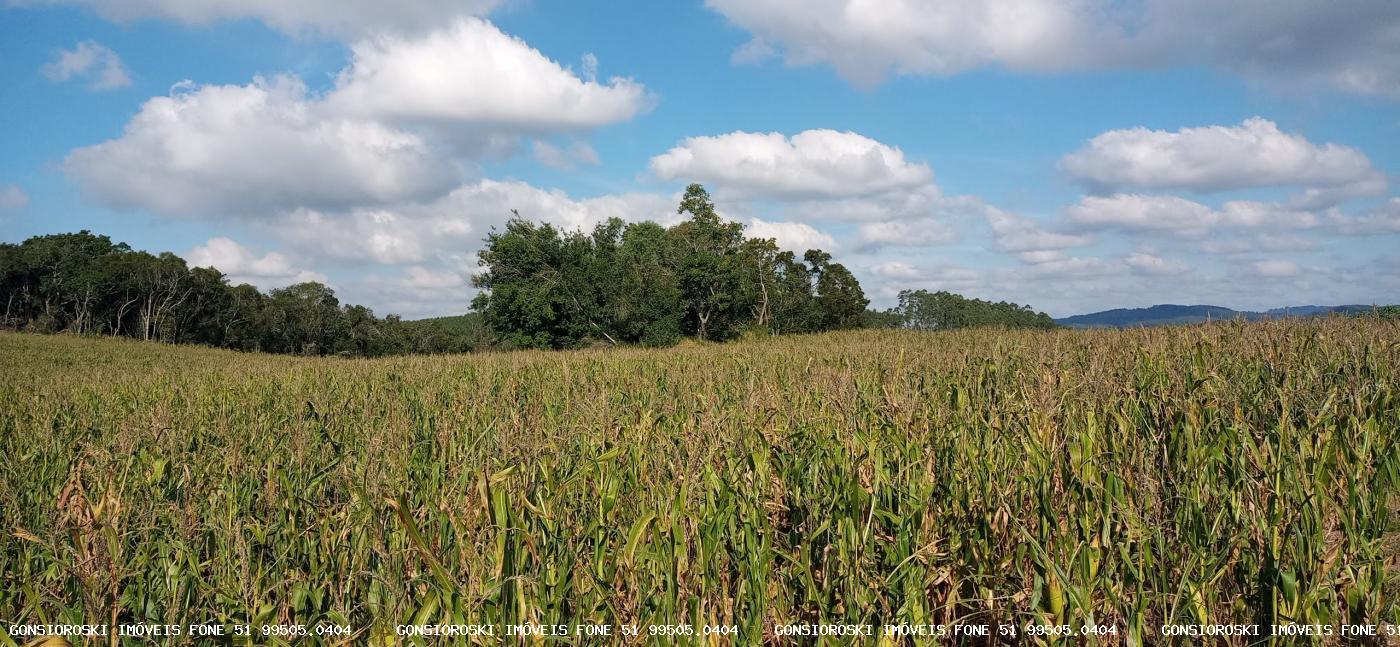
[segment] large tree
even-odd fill
[[[701,339],[723,339],[731,336],[746,313],[740,295],[743,283],[743,271],[740,253],[744,243],[743,228],[739,223],[725,221],[719,217],[710,196],[700,184],[691,184],[687,188],[677,212],[690,214],[690,219],[672,228],[670,233],[677,250],[677,274],[684,309],[683,330]]]

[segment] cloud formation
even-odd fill
[[[1085,196],[1077,203],[1066,208],[1065,212],[1070,222],[1086,230],[1113,229],[1143,232],[1163,232],[1185,237],[1201,237],[1219,228],[1263,229],[1273,231],[1284,229],[1305,229],[1317,226],[1321,220],[1311,211],[1289,209],[1285,205],[1255,201],[1230,201],[1215,209],[1203,204],[1175,196],[1132,194],[1116,194],[1109,196]]]
[[[631,117],[645,106],[645,93],[637,83],[615,79],[608,85],[582,80],[527,45],[482,20],[469,18],[417,38],[389,36],[365,40],[354,48],[354,58],[326,96],[313,94],[297,76],[258,78],[246,86],[179,84],[169,96],[149,99],[117,139],[72,151],[62,167],[87,193],[109,207],[173,215],[220,215],[268,217],[292,210],[341,211],[425,200],[446,194],[473,168],[460,162],[511,147],[525,133],[577,131]],[[548,149],[539,151],[547,162],[593,163],[597,153],[580,141],[552,158]]]
[[[110,90],[130,86],[132,82],[128,71],[120,56],[110,49],[92,40],[77,43],[73,49],[60,51],[52,62],[44,66],[42,71],[47,78],[55,82],[65,82],[76,78],[86,80],[90,89],[97,91]]]
[[[1354,0],[1342,6],[1328,0],[1302,0],[1284,3],[1262,0],[1221,3],[1214,0],[1074,0],[948,0],[936,2],[871,2],[867,0],[706,0],[706,5],[756,37],[734,56],[748,62],[777,47],[792,65],[828,64],[851,83],[868,88],[892,75],[949,75],[990,66],[1028,73],[1110,69],[1152,69],[1170,66],[1211,66],[1270,83],[1308,84],[1354,93],[1400,97],[1400,6],[1390,0]]]
[[[1236,126],[1210,126],[1181,129],[1175,132],[1137,128],[1107,131],[1092,138],[1083,148],[1060,159],[1059,167],[1070,176],[1098,190],[1131,189],[1178,190],[1205,192],[1272,186],[1308,187],[1322,189],[1349,188],[1353,194],[1375,194],[1385,191],[1386,180],[1361,150],[1331,143],[1316,145],[1300,135],[1282,132],[1274,122],[1255,116]]]
[[[326,114],[298,78],[284,76],[257,80],[246,86],[214,85],[180,88],[170,96],[149,99],[117,139],[72,151],[62,167],[92,198],[117,209],[141,209],[170,216],[213,215],[268,217],[279,211],[301,207],[340,208],[423,197],[449,189],[455,179],[451,164],[438,157],[421,136],[371,121],[339,118]]]
[[[419,36],[378,35],[354,43],[351,64],[340,74],[326,101],[331,111],[359,118],[449,126],[471,125],[527,133],[584,130],[628,120],[650,107],[651,100],[643,86],[627,78],[612,78],[606,83],[581,78],[518,38],[505,34],[487,20],[466,17],[441,28]]]
[[[677,146],[651,159],[650,170],[662,179],[701,183],[721,187],[732,197],[777,199],[836,198],[873,195],[892,191],[913,189],[932,182],[933,174],[926,164],[908,162],[901,150],[852,132],[817,129],[804,131],[788,137],[780,133],[756,133],[737,131],[723,135],[686,138]]]

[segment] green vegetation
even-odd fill
[[[729,340],[750,329],[784,334],[860,327],[868,302],[855,276],[824,252],[810,249],[799,262],[793,253],[779,250],[773,239],[747,239],[740,223],[721,220],[703,186],[689,186],[678,211],[692,217],[668,229],[651,222],[626,224],[615,218],[597,226],[591,235],[567,232],[515,218],[502,231],[489,234],[479,260],[485,271],[474,280],[483,291],[473,305],[484,314],[488,325],[512,348],[570,348],[585,345],[590,340],[656,346],[671,345],[684,335],[704,340]]]
[[[336,622],[356,626],[355,644],[392,642],[395,623],[684,623],[737,625],[736,645],[774,639],[775,625],[797,622],[1114,624],[1119,632],[1101,643],[1160,643],[1160,624],[1400,621],[1394,586],[1395,506],[1400,476],[1400,349],[1395,321],[1335,318],[1119,331],[850,331],[672,348],[365,359],[279,357],[108,339],[0,334],[0,620],[36,622]]]
[[[0,327],[38,332],[67,332],[83,335],[105,335],[179,343],[194,343],[248,351],[313,355],[381,356],[398,354],[462,352],[484,348],[488,340],[484,332],[442,327],[435,323],[403,322],[398,316],[378,317],[367,307],[340,303],[332,289],[317,282],[300,283],[263,293],[250,284],[231,286],[223,273],[211,268],[190,268],[182,258],[168,252],[157,255],[131,250],[130,246],[84,231],[31,238],[20,244],[0,244],[0,303],[4,303]]]
[[[968,298],[944,291],[933,293],[923,290],[904,290],[899,293],[898,307],[881,314],[880,323],[917,330],[947,330],[972,327],[995,326],[1010,328],[1024,328],[1047,329],[1059,327],[1049,315],[1033,311],[1030,307],[1007,302],[993,302]]]

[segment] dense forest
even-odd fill
[[[192,267],[173,253],[151,254],[87,231],[33,237],[18,244],[0,243],[0,327],[26,331],[105,335],[276,353],[361,356],[466,352],[497,348],[570,348],[593,344],[664,346],[686,337],[721,342],[747,333],[786,334],[863,327],[902,327],[925,330],[979,326],[1054,327],[1049,317],[1016,304],[988,302],[943,292],[905,291],[896,308],[879,312],[866,309],[869,302],[854,274],[822,250],[807,250],[801,257],[779,249],[773,239],[745,237],[743,225],[720,218],[703,187],[690,185],[677,211],[690,217],[669,229],[652,222],[608,220],[589,233],[568,231],[516,217],[487,236],[478,257],[483,270],[473,281],[479,290],[471,314],[408,322],[395,315],[381,317],[365,306],[341,303],[331,288],[312,281],[263,292],[248,284],[234,285],[217,269]]]

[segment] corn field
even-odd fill
[[[788,623],[953,623],[975,621],[1116,626],[1106,637],[1020,636],[1021,644],[1159,644],[1162,624],[1400,622],[1400,371],[1400,326],[1396,322],[1331,319],[1114,331],[853,331],[654,350],[631,349],[372,359],[294,358],[106,339],[0,333],[0,644],[25,644],[2,633],[12,623],[334,623],[354,627],[351,636],[254,639],[266,643],[437,644],[430,638],[395,635],[399,624],[689,623],[738,627],[732,636],[666,638],[694,644],[808,643],[774,633]],[[126,644],[198,642],[189,638],[120,640]],[[603,642],[659,642],[645,635]]]

